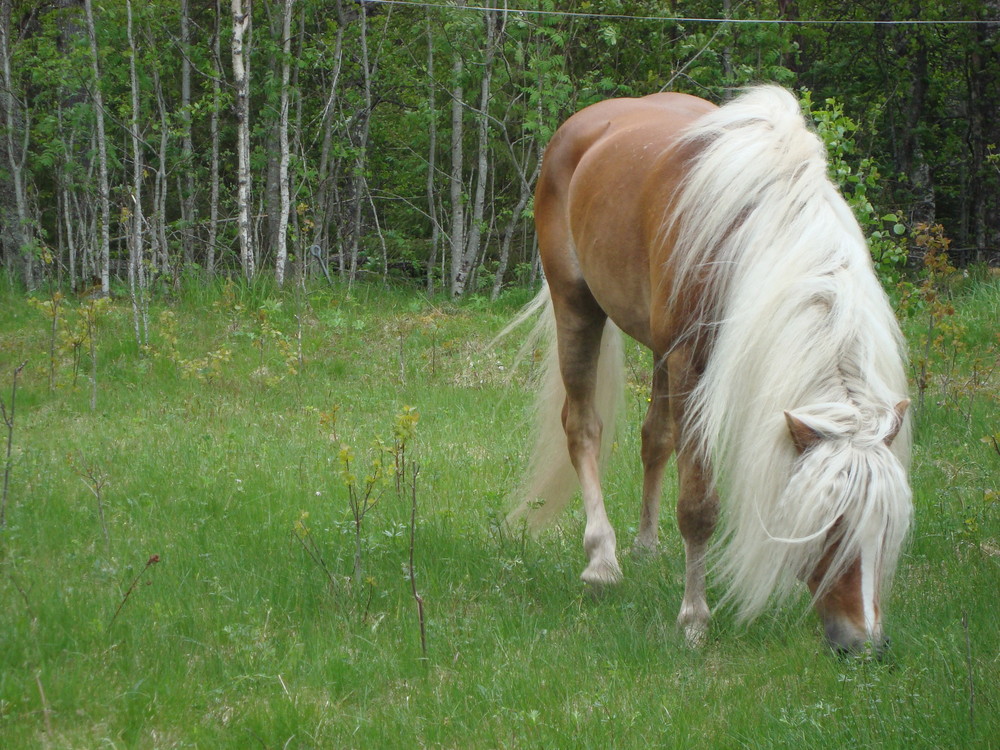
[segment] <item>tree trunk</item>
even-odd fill
[[[279,166],[278,175],[280,199],[276,245],[276,281],[279,286],[283,286],[287,257],[287,233],[290,205],[288,176],[289,164],[289,143],[288,139],[289,111],[289,92],[291,49],[291,22],[294,0],[283,0],[282,37],[281,85],[279,124]]]
[[[463,131],[464,89],[462,83],[464,64],[460,51],[455,49],[452,70],[453,82],[451,116],[451,164],[450,183],[451,221],[449,243],[451,263],[451,295],[456,296],[456,281],[460,278],[465,247],[465,219],[463,199],[464,188],[463,177]],[[456,0],[460,7],[464,5],[464,0]],[[464,289],[464,276],[460,287]]]
[[[160,139],[154,189],[152,217],[152,240],[154,267],[158,256],[160,273],[167,279],[171,274],[171,263],[170,252],[166,231],[168,184],[167,164],[170,129],[168,110],[163,92],[161,79],[158,71],[154,67],[152,76],[160,119]],[[179,278],[175,272],[174,279]]]
[[[432,28],[429,8],[427,14],[427,66],[429,131],[428,162],[426,184],[426,192],[428,207],[428,215],[431,226],[430,248],[426,271],[426,283],[428,295],[434,293],[434,269],[436,263],[440,231],[435,198],[436,159],[437,141],[437,112],[435,100],[434,62]]]
[[[215,15],[212,42],[212,104],[209,122],[211,147],[209,224],[208,229],[206,267],[206,273],[209,278],[214,277],[217,257],[216,247],[218,242],[220,175],[220,120],[222,72],[221,65],[221,25],[222,11],[221,0],[215,0]]]
[[[6,252],[8,263],[20,254],[24,262],[23,279],[28,289],[34,286],[32,235],[29,219],[26,195],[24,166],[28,151],[28,139],[30,128],[15,92],[18,88],[13,80],[10,62],[11,45],[9,41],[11,9],[11,0],[3,0],[0,9],[0,63],[2,67],[2,91],[0,95],[4,118],[5,148],[14,196],[15,217],[10,230],[9,245]]]
[[[249,65],[246,59],[246,52],[249,45],[252,0],[248,0],[245,12],[242,0],[230,0],[233,21],[232,58],[235,91],[237,130],[237,151],[238,217],[237,228],[241,253],[242,270],[247,281],[253,279],[256,273],[256,258],[251,221],[251,183],[250,160],[249,103],[250,88],[249,75]]]
[[[503,283],[509,260],[510,249],[514,235],[521,220],[521,215],[524,211],[532,195],[532,190],[540,171],[541,165],[541,160],[536,158],[534,171],[529,179],[525,177],[523,166],[516,164],[521,181],[521,188],[519,198],[508,223],[505,228],[502,237],[498,266],[491,295],[491,299],[495,301],[499,296]],[[531,158],[531,152],[527,158]]]
[[[180,16],[181,72],[181,103],[180,110],[182,129],[181,159],[183,176],[180,209],[183,229],[182,234],[182,245],[185,266],[190,267],[195,261],[194,255],[196,218],[196,194],[194,168],[194,149],[192,136],[191,81],[189,0],[181,0]]]
[[[910,87],[901,142],[902,149],[901,158],[902,171],[907,175],[913,195],[910,218],[913,223],[934,223],[936,212],[936,203],[929,165],[924,152],[921,134],[921,122],[924,117],[929,84],[928,51],[926,42],[921,31],[916,31],[914,42],[915,48],[909,61]],[[918,262],[923,259],[913,259]]]
[[[996,223],[998,202],[995,177],[990,180],[990,169],[996,171],[999,165],[989,165],[988,158],[991,143],[995,149],[1000,140],[997,112],[1000,107],[1000,80],[996,79],[997,65],[994,58],[990,64],[991,50],[995,48],[998,33],[996,27],[985,23],[975,26],[975,40],[969,47],[968,99],[969,105],[968,118],[969,126],[968,139],[971,162],[968,188],[964,194],[970,203],[969,210],[968,233],[975,249],[971,260],[980,263],[987,261],[987,247],[1000,245],[1000,228]],[[990,10],[995,14],[1000,13],[1000,2],[987,3],[984,12]],[[989,222],[992,202],[994,222]]]
[[[367,17],[363,5],[359,17],[360,25],[361,65],[363,78],[364,94],[363,111],[359,113],[359,120],[355,126],[357,134],[355,144],[356,152],[352,185],[352,206],[349,280],[353,282],[357,277],[362,227],[362,207],[367,187],[365,172],[367,165],[367,152],[370,129],[370,120],[372,105],[372,70],[370,65],[367,32]]]
[[[452,297],[459,297],[465,293],[470,275],[480,254],[484,219],[486,189],[489,176],[489,110],[492,76],[492,67],[498,35],[497,30],[496,14],[488,10],[484,14],[486,36],[480,92],[480,106],[478,116],[477,177],[471,217],[465,248],[460,252],[459,260],[452,279]]]
[[[108,169],[107,146],[105,134],[104,107],[101,85],[101,79],[99,55],[92,5],[92,0],[84,0],[85,12],[90,45],[93,79],[92,98],[95,111],[96,131],[95,135],[98,155],[98,190],[100,209],[100,219],[99,258],[102,295],[110,294],[110,198]]]
[[[143,311],[145,307],[145,281],[143,269],[143,218],[142,195],[143,159],[141,138],[139,133],[140,107],[140,96],[136,61],[137,51],[133,34],[133,17],[131,0],[126,0],[127,34],[130,53],[131,117],[130,127],[133,162],[133,174],[131,204],[132,215],[130,225],[128,279],[133,317],[133,324],[136,344],[140,349],[146,341]]]
[[[314,222],[312,242],[314,259],[319,262],[325,274],[329,275],[330,249],[330,224],[334,220],[332,178],[331,172],[332,152],[334,140],[333,135],[339,81],[343,58],[343,34],[345,22],[342,11],[342,7],[338,1],[337,6],[338,18],[333,57],[330,67],[331,77],[322,118],[322,143],[317,175],[317,188],[314,211]]]

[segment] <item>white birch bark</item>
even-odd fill
[[[477,171],[476,185],[466,242],[460,253],[459,261],[452,280],[452,297],[459,297],[465,293],[469,278],[481,251],[482,233],[485,211],[486,188],[489,176],[489,104],[491,92],[492,68],[498,35],[497,31],[496,14],[488,10],[484,14],[484,20],[486,35],[480,91],[480,104],[478,116]]]
[[[2,90],[0,94],[3,104],[7,162],[15,199],[15,225],[12,232],[15,253],[22,254],[24,261],[24,281],[30,289],[33,285],[33,258],[31,250],[31,237],[25,188],[24,165],[28,150],[29,123],[18,117],[20,105],[15,94],[16,88],[13,81],[10,62],[10,36],[11,0],[3,0],[0,10],[0,65],[2,69]],[[22,137],[18,137],[18,129],[22,129]]]
[[[221,83],[222,79],[221,60],[221,23],[222,11],[221,0],[215,0],[215,18],[212,41],[212,104],[209,123],[211,146],[209,222],[207,244],[206,273],[209,278],[215,276],[216,252],[219,224],[220,151],[220,129],[219,125],[221,102]]]
[[[427,293],[434,294],[434,272],[436,263],[440,231],[436,206],[435,193],[437,134],[434,70],[434,45],[430,9],[428,9],[426,18],[427,38],[427,67],[429,135],[427,177],[426,182],[426,192],[428,207],[428,215],[431,225],[430,249],[426,272]]]
[[[357,125],[356,154],[352,184],[352,222],[349,279],[352,284],[357,276],[362,224],[362,207],[365,193],[367,188],[365,174],[367,163],[367,152],[372,104],[372,72],[370,64],[367,31],[367,18],[363,5],[359,14],[360,29],[361,61],[364,89],[364,108]]]
[[[462,84],[464,64],[460,51],[455,49],[452,67],[453,84],[452,93],[451,122],[451,160],[450,183],[451,216],[449,246],[451,261],[451,294],[458,297],[456,282],[460,277],[465,246],[465,218],[463,198],[464,189],[463,174],[463,130],[464,90]],[[460,287],[464,289],[464,278]],[[459,5],[465,4],[459,0]]]
[[[276,281],[279,286],[283,286],[287,257],[287,233],[290,207],[289,184],[289,142],[288,138],[289,116],[289,93],[291,46],[291,22],[294,0],[283,0],[281,83],[279,125],[279,168],[278,173],[280,201],[277,233],[276,262]]]
[[[236,104],[237,135],[238,231],[243,272],[248,281],[256,275],[256,259],[251,222],[251,189],[249,119],[249,66],[246,56],[250,33],[252,0],[247,0],[246,9],[242,0],[231,0],[231,9],[233,21],[232,58]]]
[[[110,198],[103,98],[101,90],[101,78],[99,54],[92,5],[92,0],[84,0],[84,4],[90,47],[93,78],[92,97],[95,113],[95,133],[98,156],[98,191],[100,208],[99,231],[99,262],[102,294],[108,295],[110,291]]]
[[[182,129],[181,157],[183,176],[182,182],[183,190],[180,206],[183,225],[182,241],[185,264],[189,266],[194,262],[194,245],[196,218],[196,192],[193,159],[194,150],[192,134],[190,35],[189,0],[181,0],[180,19],[180,41],[183,52],[181,56],[181,105],[180,110]]]
[[[130,52],[131,123],[130,121],[133,168],[129,249],[128,279],[133,318],[134,334],[138,348],[145,343],[143,310],[144,306],[145,279],[143,269],[143,230],[144,220],[142,202],[143,153],[139,131],[140,109],[140,96],[136,61],[137,53],[133,31],[133,16],[131,0],[126,0],[127,28],[127,36]]]

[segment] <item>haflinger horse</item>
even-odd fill
[[[538,408],[538,429],[532,467],[510,516],[537,528],[552,520],[580,485],[586,516],[584,581],[600,586],[620,580],[615,534],[605,510],[599,474],[625,384],[620,330],[649,348],[653,355],[652,391],[640,438],[644,476],[637,548],[656,548],[662,470],[676,448],[679,483],[677,518],[685,549],[685,587],[678,622],[692,645],[703,642],[711,614],[706,598],[706,559],[711,559],[740,620],[750,620],[805,581],[831,647],[843,652],[882,652],[881,607],[913,514],[907,473],[910,447],[902,335],[877,277],[862,233],[845,200],[827,177],[826,149],[806,124],[795,97],[780,87],[762,85],[720,107],[692,96],[671,92],[599,102],[573,115],[555,133],[544,155],[535,198],[535,222],[547,286],[510,327],[537,315],[536,331],[552,333]],[[708,545],[719,519],[721,537]]]

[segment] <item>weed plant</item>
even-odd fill
[[[805,597],[743,629],[721,610],[704,649],[689,651],[674,624],[683,588],[683,555],[672,516],[664,513],[661,554],[622,558],[625,581],[597,597],[581,587],[583,513],[569,512],[561,526],[533,540],[502,525],[507,495],[526,463],[530,360],[512,371],[517,334],[488,351],[486,344],[530,294],[518,291],[492,305],[478,298],[461,303],[373,286],[317,287],[281,293],[266,285],[193,286],[151,304],[148,348],[136,347],[127,302],[109,302],[91,335],[101,392],[92,410],[90,382],[74,376],[77,354],[59,344],[58,325],[79,319],[80,302],[60,300],[57,320],[13,290],[0,290],[0,393],[9,393],[11,372],[22,361],[5,528],[0,534],[0,747],[161,748],[626,747],[990,747],[999,732],[996,596],[1000,583],[1000,530],[997,517],[997,372],[973,363],[995,358],[1000,286],[985,278],[957,279],[946,288],[964,345],[927,362],[928,385],[917,426],[913,473],[917,525],[885,612],[893,649],[884,663],[838,660],[827,651]],[[648,354],[629,346],[630,397],[606,480],[609,510],[624,545],[635,531],[641,484],[638,437],[648,384]],[[378,504],[353,507],[340,451],[351,445],[356,489],[376,456],[382,463]],[[916,346],[929,314],[916,306],[904,321]],[[665,509],[676,490],[669,476]]]

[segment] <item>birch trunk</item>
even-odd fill
[[[152,216],[153,220],[152,240],[154,264],[159,256],[160,273],[165,277],[169,277],[171,272],[171,261],[166,231],[168,183],[167,166],[170,128],[168,112],[159,73],[154,67],[152,75],[160,119],[160,140],[158,154],[158,164],[155,178]]]
[[[370,119],[372,104],[372,71],[370,65],[367,32],[367,18],[363,5],[359,14],[360,27],[361,61],[364,89],[364,109],[359,115],[361,120],[356,124],[356,153],[352,186],[352,207],[350,261],[349,279],[352,283],[357,277],[362,225],[362,206],[367,186],[365,176],[367,165],[367,148],[370,129]]]
[[[252,0],[248,0],[245,12],[242,0],[231,0],[231,9],[233,20],[232,59],[236,105],[237,133],[238,233],[241,252],[241,262],[244,275],[249,281],[256,275],[256,259],[250,213],[251,201],[250,145],[249,120],[249,65],[245,57],[250,35]]]
[[[141,348],[145,342],[144,307],[145,280],[143,270],[143,227],[142,186],[143,164],[142,144],[139,132],[140,100],[136,60],[137,51],[133,34],[133,17],[131,0],[126,0],[127,28],[127,35],[130,52],[131,117],[130,129],[133,161],[132,208],[130,227],[128,279],[132,310],[134,331],[137,347]]]
[[[463,128],[464,90],[461,81],[464,69],[464,63],[460,52],[456,49],[452,67],[453,86],[452,93],[451,124],[451,161],[450,184],[451,216],[449,247],[451,262],[451,294],[458,297],[456,282],[460,277],[465,247],[465,216],[463,198],[464,189],[463,176]],[[464,277],[461,286],[464,288]]]
[[[95,111],[95,132],[98,160],[98,191],[100,208],[99,231],[99,263],[102,294],[106,296],[110,293],[110,202],[107,149],[105,133],[104,106],[101,88],[101,79],[99,55],[92,5],[92,0],[84,0],[84,4],[90,47],[93,78],[92,98]]]
[[[460,254],[458,265],[452,280],[452,297],[458,297],[464,294],[472,271],[480,254],[484,219],[486,191],[489,177],[489,104],[491,92],[492,66],[496,48],[497,32],[497,21],[495,12],[487,10],[484,14],[486,36],[480,92],[480,106],[478,116],[478,132],[476,185],[471,217],[466,244]]]
[[[428,215],[431,225],[430,249],[426,272],[426,285],[428,294],[434,294],[434,271],[436,263],[440,230],[438,220],[435,197],[437,134],[434,70],[434,42],[429,8],[427,14],[427,66],[429,137],[426,188]]]
[[[216,255],[219,221],[220,153],[220,129],[219,125],[221,102],[221,83],[222,79],[221,60],[221,25],[222,11],[221,0],[215,0],[215,18],[212,42],[212,65],[213,69],[212,84],[212,105],[209,122],[211,146],[209,223],[207,245],[206,272],[209,278],[215,276]]]
[[[194,151],[192,133],[191,86],[189,0],[181,0],[180,18],[181,68],[181,108],[182,138],[181,155],[183,175],[183,191],[180,206],[183,227],[182,242],[185,265],[189,267],[194,263],[194,237],[196,222],[196,194],[193,160]]]
[[[11,233],[11,246],[8,261],[21,254],[24,261],[24,282],[29,289],[33,286],[33,254],[25,188],[24,165],[28,149],[29,124],[19,114],[20,104],[15,93],[17,89],[13,81],[10,62],[10,19],[12,10],[10,0],[4,0],[0,6],[0,63],[2,67],[2,90],[0,94],[4,115],[5,148],[7,155],[7,162],[14,194],[15,218]],[[23,135],[19,137],[19,128]]]
[[[333,199],[335,191],[331,189],[332,180],[331,173],[334,116],[336,109],[338,87],[343,58],[343,37],[344,21],[341,3],[337,3],[338,19],[331,70],[331,80],[322,119],[322,127],[323,137],[317,176],[317,190],[312,244],[314,257],[319,263],[325,274],[329,277],[330,245],[329,225],[333,220]]]
[[[289,143],[288,138],[289,116],[289,92],[291,48],[291,22],[294,0],[285,0],[283,7],[282,32],[281,92],[279,122],[279,165],[278,174],[280,201],[276,244],[276,281],[279,286],[283,286],[287,259],[287,234],[290,204],[288,175],[289,167]]]
[[[495,276],[491,297],[494,302],[498,298],[503,285],[505,275],[509,261],[510,250],[515,232],[521,220],[521,215],[524,211],[532,194],[532,188],[536,181],[541,167],[541,160],[536,158],[534,172],[529,178],[525,178],[523,166],[518,165],[518,170],[521,181],[521,186],[519,198],[512,215],[505,228],[502,237],[498,266]]]

